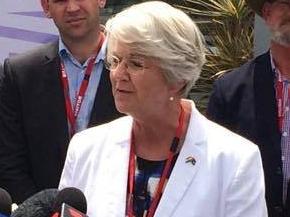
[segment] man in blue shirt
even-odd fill
[[[4,69],[0,76],[0,186],[6,189],[11,195],[14,202],[21,202],[31,195],[43,189],[57,187],[63,166],[69,141],[74,134],[88,127],[106,122],[116,118],[121,115],[116,111],[111,91],[111,85],[109,81],[109,73],[104,66],[106,43],[104,34],[100,30],[100,23],[99,10],[105,6],[106,0],[41,0],[41,4],[47,17],[52,18],[59,31],[60,37],[58,41],[48,44],[26,53],[5,60]]]

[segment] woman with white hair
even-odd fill
[[[198,78],[205,59],[205,49],[204,40],[196,25],[185,13],[163,2],[155,1],[135,5],[118,14],[106,23],[108,45],[107,58],[107,66],[110,70],[112,89],[117,110],[128,115],[107,124],[86,130],[74,136],[70,144],[59,188],[71,186],[79,188],[85,193],[88,203],[88,216],[93,217],[122,217],[126,216],[151,217],[261,217],[267,217],[264,196],[264,180],[260,155],[257,147],[247,140],[211,122],[198,112],[192,101],[184,99]]]

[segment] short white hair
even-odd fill
[[[139,54],[156,59],[160,68],[164,71],[164,75],[168,83],[185,82],[185,86],[181,91],[180,96],[186,96],[199,77],[202,67],[205,62],[205,45],[203,36],[197,26],[188,15],[181,10],[175,8],[165,2],[157,1],[150,1],[134,5],[117,14],[106,23],[106,29],[108,36],[108,51],[107,55],[111,55],[113,42],[117,41],[125,44],[137,54]]]

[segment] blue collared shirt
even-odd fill
[[[99,52],[95,61],[95,65],[91,74],[88,87],[83,100],[77,119],[76,118],[75,132],[81,131],[87,128],[90,118],[91,113],[94,103],[96,92],[99,85],[105,57],[106,43],[103,43],[100,52]],[[86,60],[84,64],[79,63],[77,59],[73,57],[71,53],[62,41],[63,40],[59,39],[59,53],[61,60],[63,63],[68,77],[69,91],[70,99],[73,107],[74,107],[78,93],[80,87],[83,80],[84,74],[88,64],[88,60]]]

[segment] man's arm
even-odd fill
[[[20,89],[17,84],[17,80],[7,58],[4,63],[4,67],[0,74],[0,186],[6,189],[11,195],[14,202],[18,203],[24,200],[29,196],[37,191],[30,174],[28,157],[29,149],[27,145],[27,141],[25,135],[25,130],[23,126],[22,107]]]

